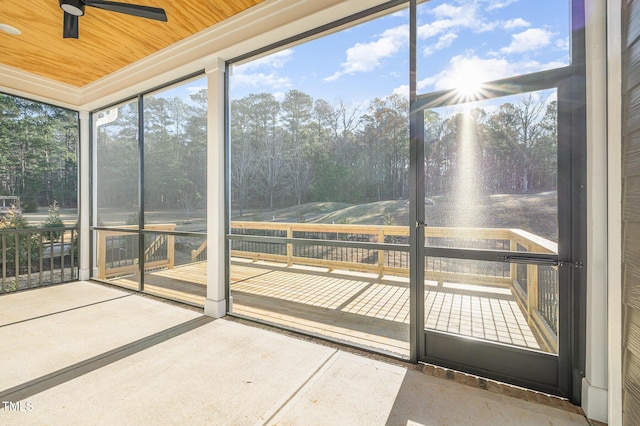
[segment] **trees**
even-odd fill
[[[530,192],[555,188],[556,177],[557,123],[557,103],[553,101],[547,104],[544,100],[536,100],[529,95],[520,99],[518,104],[508,103],[501,105],[498,111],[490,116],[484,130],[485,135],[491,158],[487,166],[497,171],[493,176],[493,186],[498,190],[505,192]]]
[[[232,200],[236,203],[240,216],[243,216],[245,204],[249,194],[250,186],[257,172],[255,140],[253,141],[250,122],[251,118],[250,101],[246,98],[231,101],[231,139],[233,142],[230,152],[230,169],[231,185],[233,192]]]
[[[372,100],[366,105],[316,99],[298,90],[289,90],[279,102],[274,95],[266,93],[253,94],[231,101],[229,169],[232,205],[242,216],[247,208],[272,209],[312,201],[333,201],[355,203],[407,198],[409,162],[408,101],[398,94]],[[425,187],[428,197],[451,193],[460,169],[465,167],[461,143],[473,128],[476,160],[483,172],[475,177],[483,191],[490,193],[536,192],[556,189],[557,103],[527,94],[483,109],[465,110],[425,110]],[[77,113],[12,96],[0,95],[0,194],[19,195],[29,204],[72,206],[77,203],[77,158],[78,130]],[[206,197],[207,91],[203,88],[186,97],[145,96],[145,204],[151,208],[180,209],[190,212]],[[116,108],[113,116],[96,125],[98,207],[113,207],[137,213],[139,158],[137,101]]]
[[[408,171],[409,133],[408,100],[402,96],[395,94],[383,99],[376,98],[369,105],[368,113],[363,117],[364,123],[363,135],[368,154],[367,158],[368,162],[369,181],[376,186],[373,195],[378,201],[385,199],[408,198]]]
[[[288,141],[286,145],[285,180],[295,198],[299,206],[312,181],[312,164],[310,151],[311,137],[311,121],[313,109],[313,101],[312,97],[297,90],[292,90],[286,93],[281,105],[283,126],[287,136]]]
[[[282,127],[278,126],[278,118],[281,106],[272,94],[262,93],[249,96],[249,101],[251,113],[249,122],[252,126],[251,132],[255,142],[255,147],[260,160],[260,167],[258,168],[259,184],[264,189],[263,193],[266,199],[269,210],[274,208],[274,201],[280,190],[285,178],[285,142]]]
[[[50,205],[55,200],[63,206],[71,206],[77,204],[77,167],[78,117],[76,112],[9,95],[0,94],[0,194],[21,196],[24,203],[23,210],[37,209],[38,205]]]
[[[145,190],[145,205],[152,208],[171,209],[180,208],[189,214],[206,193],[206,133],[207,95],[206,90],[201,90],[184,99],[180,97],[150,96],[145,99],[145,132],[144,136]]]
[[[247,208],[276,208],[311,201],[332,201],[359,203],[408,197],[409,144],[407,99],[399,95],[375,99],[365,105],[315,99],[299,90],[289,90],[279,102],[274,95],[266,93],[253,94],[231,101],[229,166],[232,206],[243,214]],[[473,128],[477,160],[483,171],[477,178],[483,191],[492,193],[531,192],[556,189],[557,103],[527,95],[483,109],[469,110],[425,110],[425,188],[428,196],[447,194],[452,190],[459,169],[465,166],[460,144],[465,137],[465,126]],[[8,95],[0,95],[0,194],[19,195],[34,206],[58,203],[62,206],[76,205],[77,199],[77,113]],[[206,196],[206,136],[207,92],[204,88],[187,97],[145,96],[145,203],[152,208],[193,210]],[[138,119],[137,102],[119,106],[111,118],[96,126],[98,206],[137,211],[139,158],[138,153]]]
[[[292,90],[279,102],[270,94],[251,95],[231,102],[231,177],[233,205],[243,212],[246,206],[271,209],[309,201],[333,201],[355,203],[408,198],[409,146],[408,103],[406,98],[396,95],[371,100],[365,109],[339,100],[333,103],[320,99],[315,100],[300,91]],[[528,95],[491,105],[487,108],[425,110],[425,189],[428,196],[449,194],[462,183],[460,176],[473,163],[474,187],[487,193],[531,192],[555,189],[556,180],[557,118],[556,102]]]
[[[201,89],[187,96],[174,96],[165,92],[146,96],[144,102],[144,201],[146,209],[165,210],[183,210],[187,217],[200,205],[206,195],[207,157],[207,89]],[[138,124],[139,118],[137,101],[97,113],[96,128],[96,146],[97,168],[95,176],[97,187],[97,200],[99,209],[115,209],[137,215],[140,165]],[[107,210],[101,210],[98,215],[106,214]]]
[[[96,139],[95,143],[96,167],[94,174],[99,224],[107,220],[102,209],[111,208],[116,208],[124,213],[137,214],[139,202],[138,197],[138,177],[140,157],[138,143],[138,111],[137,102],[131,102],[98,114],[98,120],[96,120]]]

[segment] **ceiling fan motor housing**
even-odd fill
[[[148,6],[102,0],[59,0],[59,5],[64,12],[63,21],[63,38],[78,38],[78,23],[79,17],[84,15],[85,6],[87,6],[127,15],[145,18],[163,22],[167,22],[167,16],[164,9]]]
[[[80,16],[84,15],[84,11],[85,5],[82,0],[59,0],[59,4],[62,10],[72,15],[76,16]]]

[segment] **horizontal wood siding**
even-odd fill
[[[624,383],[623,382],[625,392],[623,406],[623,421],[625,425],[640,425],[640,389],[637,387],[640,382],[640,359],[634,353],[628,352],[625,357],[625,361],[624,370],[625,370]]]
[[[623,25],[627,26],[622,30],[626,30],[623,35],[624,45],[626,50],[630,50],[630,46],[636,42],[640,35],[640,3],[636,0],[630,0],[627,4],[623,11],[624,12],[623,19]],[[629,66],[629,62],[623,66],[625,66],[625,71]]]
[[[625,425],[640,425],[640,40],[640,0],[632,0],[623,4],[623,38],[624,42],[623,65],[623,91],[622,95],[623,103],[622,117],[623,121],[622,171],[623,179],[623,297],[623,374],[623,421]]]
[[[623,218],[626,222],[633,223],[640,223],[640,176],[634,176],[627,179],[625,185],[626,185],[625,200]]]
[[[628,58],[626,69],[625,82],[625,89],[629,90],[635,86],[640,82],[640,44],[633,44],[629,46],[625,54]]]
[[[623,169],[627,176],[632,176],[640,174],[640,131],[629,134],[625,141],[625,151],[623,154]]]
[[[624,129],[625,134],[630,136],[636,131],[640,130],[640,86],[635,86],[625,94],[625,99],[623,102],[623,107],[625,108]]]
[[[626,286],[624,290],[624,299],[627,306],[634,309],[640,311],[640,286]],[[627,264],[625,268],[625,273],[623,279],[627,282],[636,282],[640,281],[640,266],[636,265],[631,265]]]

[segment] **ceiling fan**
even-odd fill
[[[63,38],[78,38],[78,17],[84,15],[84,6],[88,6],[144,18],[166,22],[167,18],[165,11],[160,8],[125,3],[97,0],[59,0],[59,4],[64,13]]]

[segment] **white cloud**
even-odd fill
[[[275,73],[266,74],[264,73],[235,73],[233,76],[232,83],[234,87],[239,87],[260,88],[263,92],[267,88],[288,88],[293,86],[289,78],[280,76]]]
[[[537,50],[545,47],[550,44],[553,34],[546,30],[539,28],[530,28],[520,33],[512,35],[512,40],[510,45],[501,49],[500,52],[505,54],[520,53]]]
[[[458,55],[451,58],[449,65],[445,70],[436,75],[421,81],[421,84],[425,86],[433,86],[434,90],[442,90],[456,88],[461,80],[468,78],[472,78],[479,82],[483,82],[495,80],[511,75],[515,73],[515,64],[511,64],[505,59],[494,58],[484,59],[473,56],[468,57],[463,55]]]
[[[489,5],[488,5],[486,10],[489,11],[494,10],[501,9],[519,1],[520,0],[505,0],[501,1],[489,1]]]
[[[206,90],[208,86],[204,85],[199,85],[197,86],[191,86],[187,88],[187,90],[189,93],[190,94],[194,94],[199,92],[202,90]]]
[[[500,22],[498,21],[495,21],[491,22],[479,22],[476,26],[475,31],[479,33],[492,31],[496,28],[500,26]]]
[[[466,4],[458,7],[447,4],[442,4],[430,10],[429,13],[435,16],[436,20],[419,26],[417,31],[419,39],[424,39],[436,36],[456,28],[481,28],[484,24],[476,15],[476,6],[473,4]]]
[[[567,65],[567,62],[561,61],[551,61],[543,63],[536,61],[531,60],[529,61],[524,61],[519,63],[521,67],[526,71],[522,72],[534,72],[543,70],[547,69],[551,69],[563,67]]]
[[[234,67],[234,72],[244,72],[257,69],[272,68],[278,69],[283,68],[286,63],[293,58],[294,49],[286,49],[275,53]]]
[[[570,42],[568,38],[564,38],[566,39],[560,39],[556,40],[556,47],[561,50],[564,50],[569,51],[570,46]]]
[[[461,82],[467,82],[471,80],[479,83],[497,80],[515,75],[519,75],[562,66],[567,64],[553,62],[549,63],[542,63],[531,60],[527,61],[511,62],[504,58],[480,58],[474,55],[458,55],[451,58],[449,64],[442,72],[419,81],[418,88],[420,90],[427,88],[434,91],[458,88]]]
[[[427,11],[436,18],[432,21],[418,26],[418,38],[423,39],[438,36],[444,33],[456,33],[461,30],[468,29],[478,33],[491,31],[500,25],[500,21],[486,21],[479,12],[477,1],[464,1],[460,6],[456,6],[449,4],[442,4]]]
[[[358,43],[346,50],[347,60],[341,64],[342,69],[336,72],[323,80],[327,81],[334,81],[344,75],[353,74],[360,72],[369,72],[378,68],[381,64],[382,60],[395,54],[407,43],[409,36],[409,30],[407,25],[405,25],[389,29],[383,32],[381,36],[375,41],[367,43]]]
[[[454,22],[450,20],[438,20],[428,24],[420,25],[417,30],[417,34],[419,39],[425,39],[436,36],[446,31],[455,26],[456,26]]]
[[[409,99],[410,93],[410,85],[402,85],[393,89],[392,93],[401,95]],[[429,86],[431,81],[428,79],[417,82],[417,89],[418,93],[424,92],[424,89]]]
[[[521,18],[516,18],[504,22],[501,26],[505,29],[512,29],[531,26],[531,24],[527,21]]]
[[[278,70],[284,67],[286,63],[292,59],[294,51],[291,49],[287,49],[234,67],[232,71],[232,77],[231,81],[234,88],[257,88],[261,91],[268,91],[268,89],[284,89],[292,87],[290,78],[278,74]]]
[[[394,88],[395,89],[391,92],[395,95],[396,94],[401,95],[407,98],[409,98],[410,93],[410,89],[409,85],[401,85],[401,86]]]
[[[442,72],[422,80],[418,81],[418,91],[432,91],[454,89],[459,87],[461,83],[469,83],[469,80],[480,83],[498,80],[516,75],[525,74],[542,70],[560,67],[567,64],[560,62],[552,62],[544,63],[530,60],[515,62],[510,62],[504,58],[480,58],[474,55],[458,55],[451,58],[447,67]]]
[[[454,6],[450,4],[441,4],[431,10],[431,13],[437,17],[435,18],[442,19],[449,18],[454,19],[458,19],[462,16],[466,15],[469,9],[466,5],[462,6]]]
[[[458,37],[456,33],[450,32],[441,36],[438,41],[434,44],[426,47],[423,51],[424,56],[428,56],[439,50],[441,50],[445,48],[450,47],[453,42]]]

